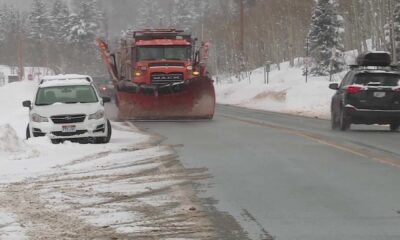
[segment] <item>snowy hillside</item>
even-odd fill
[[[226,104],[255,109],[279,112],[328,119],[330,116],[330,100],[334,93],[329,87],[329,77],[309,77],[308,82],[306,84],[302,68],[291,68],[288,63],[283,63],[280,70],[274,69],[270,74],[269,84],[264,84],[264,78],[263,67],[252,72],[250,79],[248,77],[239,82],[237,78],[224,78],[221,83],[216,85],[217,101],[220,104]],[[345,72],[333,75],[333,81],[338,81],[344,76]]]

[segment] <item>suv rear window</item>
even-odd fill
[[[361,73],[356,75],[354,80],[354,84],[365,85],[374,84],[372,85],[389,86],[399,86],[400,84],[400,75],[396,74],[382,73]]]
[[[38,106],[51,105],[55,103],[63,103],[67,104],[82,103],[94,103],[99,102],[95,91],[92,86],[86,85],[80,86],[60,86],[54,87],[40,88],[38,92],[35,104]]]

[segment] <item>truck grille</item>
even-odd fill
[[[51,117],[52,121],[56,124],[62,124],[79,123],[84,122],[86,115],[82,115],[84,114],[80,115],[65,115],[53,116]]]
[[[160,63],[151,63],[150,62],[149,67],[185,67],[185,64],[184,63],[168,62],[167,63],[163,62],[158,62]]]
[[[166,85],[183,81],[183,73],[173,73],[169,74],[161,73],[152,73],[151,76],[151,83],[154,85],[163,86],[161,85]]]

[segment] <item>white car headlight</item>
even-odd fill
[[[102,118],[106,115],[105,114],[103,110],[100,110],[95,113],[90,115],[89,116],[89,120],[97,120]]]
[[[31,120],[34,122],[40,123],[45,122],[49,122],[49,119],[47,117],[43,117],[35,113],[31,115]]]

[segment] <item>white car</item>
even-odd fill
[[[23,106],[30,109],[30,120],[26,132],[27,139],[33,137],[49,136],[54,144],[65,140],[78,141],[82,141],[98,143],[109,143],[112,131],[110,122],[105,115],[104,103],[109,102],[110,98],[100,98],[96,91],[91,77],[83,75],[58,75],[56,76],[46,77],[42,79],[38,88],[34,102],[28,101],[23,101]]]

